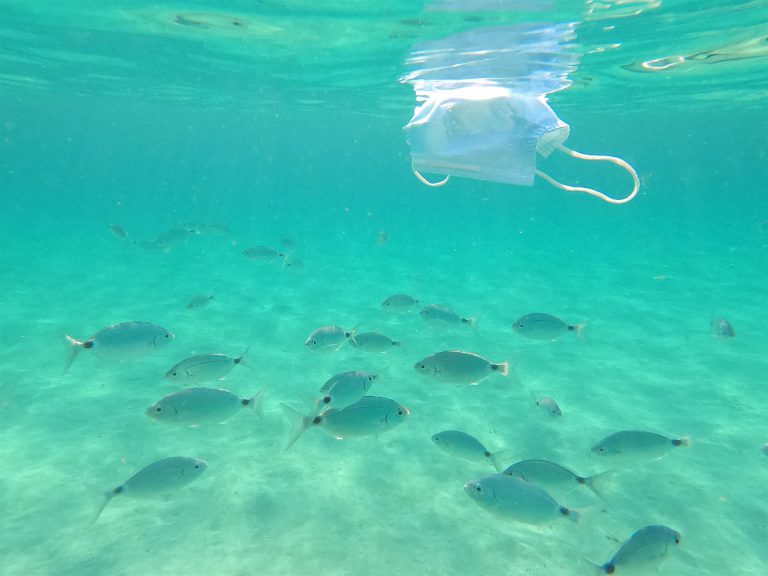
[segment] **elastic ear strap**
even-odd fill
[[[618,199],[610,197],[599,191],[589,188],[566,185],[559,182],[540,170],[536,170],[536,174],[540,176],[553,185],[563,190],[571,192],[583,192],[597,197],[609,203],[616,204],[623,204],[629,202],[637,195],[640,186],[640,182],[636,172],[633,167],[621,158],[604,155],[589,155],[572,150],[560,144],[556,144],[557,148],[575,158],[591,161],[608,161],[621,167],[629,173],[633,180],[633,188],[629,195],[624,198]]]
[[[418,171],[412,166],[412,170],[415,176],[423,183],[428,186],[433,187],[439,187],[444,185],[450,180],[450,175],[448,175],[442,180],[438,182],[432,182],[428,180]]]

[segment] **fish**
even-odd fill
[[[319,412],[327,410],[331,408],[342,409],[362,399],[368,392],[374,382],[378,379],[378,375],[362,371],[348,371],[336,374],[327,380],[320,389],[320,397],[314,402]]]
[[[281,404],[282,408],[292,427],[290,439],[286,451],[298,440],[305,430],[311,427],[318,427],[339,439],[379,434],[390,430],[402,424],[411,413],[408,408],[389,398],[370,396],[365,396],[358,401],[341,409],[331,409],[313,417],[304,415],[286,404]]]
[[[201,294],[196,296],[192,299],[191,299],[187,305],[187,309],[198,309],[206,307],[214,298],[214,295]]]
[[[464,489],[471,499],[481,507],[498,516],[510,520],[533,525],[545,524],[560,519],[568,519],[577,523],[579,519],[579,513],[562,505],[541,487],[533,483],[503,474],[493,474],[465,484]]]
[[[176,364],[165,373],[165,378],[185,384],[204,382],[223,379],[235,366],[240,365],[247,366],[247,349],[241,356],[236,358],[223,354],[201,354],[192,356]]]
[[[475,324],[475,318],[463,318],[450,309],[446,307],[434,304],[430,304],[425,306],[420,310],[419,314],[421,318],[433,325],[466,325],[471,326]]]
[[[262,387],[255,395],[249,398],[243,398],[227,390],[199,387],[181,389],[168,395],[155,403],[146,410],[146,415],[156,420],[197,426],[203,424],[224,422],[245,407],[249,407],[259,415],[263,415],[262,408],[262,402],[266,387]]]
[[[287,254],[278,251],[266,246],[256,246],[245,250],[241,253],[246,257],[252,260],[266,262],[268,261],[281,260],[285,261]]]
[[[158,235],[154,242],[157,246],[167,249],[186,243],[191,237],[198,234],[197,230],[193,228],[183,227],[169,229]]]
[[[486,449],[484,445],[478,440],[472,436],[463,432],[455,430],[446,430],[433,435],[431,438],[434,444],[442,450],[450,455],[474,462],[480,462],[489,461],[495,468],[497,472],[501,472],[502,466],[500,459],[503,451],[492,453]]]
[[[347,331],[343,328],[338,326],[323,326],[313,331],[305,341],[305,347],[310,350],[323,352],[336,351],[351,337],[356,333],[356,330]]]
[[[673,448],[678,447],[689,447],[689,441],[687,437],[677,439],[669,438],[657,433],[642,431],[621,431],[610,435],[601,440],[592,447],[591,451],[596,454],[615,459],[659,459]]]
[[[729,321],[723,318],[712,320],[711,325],[711,331],[713,335],[718,337],[725,338],[732,338],[735,336],[735,332],[732,326]]]
[[[384,230],[380,230],[377,236],[377,244],[381,246],[385,244],[386,243],[388,239],[388,235],[386,231]]]
[[[558,417],[562,415],[562,411],[557,403],[553,398],[549,397],[545,397],[536,401],[536,405],[549,415],[553,417]]]
[[[212,223],[193,222],[183,224],[182,228],[189,230],[194,230],[196,234],[224,235],[229,233],[230,229],[227,225]]]
[[[565,467],[551,461],[536,459],[530,459],[516,462],[505,469],[502,473],[507,475],[537,484],[546,489],[559,492],[568,492],[579,486],[586,486],[599,498],[604,499],[601,489],[602,482],[610,475],[610,471],[605,472],[588,477],[584,477]]]
[[[643,575],[650,574],[667,558],[669,551],[680,545],[682,537],[678,531],[662,525],[651,525],[640,529],[633,533],[621,546],[609,561],[601,565],[593,564],[596,574],[634,574]]]
[[[352,346],[367,352],[379,353],[388,352],[394,347],[401,347],[401,342],[392,340],[385,335],[373,332],[366,332],[362,333],[357,333],[350,337],[349,341]]]
[[[535,340],[548,341],[552,341],[557,339],[569,332],[577,333],[583,328],[583,324],[570,325],[559,318],[545,313],[531,313],[521,317],[512,324],[512,328],[515,332],[524,337]]]
[[[67,340],[71,346],[70,353],[62,373],[66,373],[80,350],[82,349],[90,351],[96,356],[113,361],[130,361],[152,353],[164,347],[174,338],[174,334],[166,329],[152,323],[139,321],[130,321],[109,326],[101,330],[85,341],[80,341],[66,334]]]
[[[509,362],[493,363],[474,353],[453,350],[440,352],[424,358],[414,364],[414,369],[421,374],[438,381],[449,383],[476,385],[495,372],[507,377],[509,373]]]
[[[197,479],[207,468],[207,462],[201,459],[185,457],[170,457],[149,464],[135,473],[123,483],[115,488],[105,493],[105,498],[94,519],[96,521],[112,498],[118,495],[122,495],[141,498],[152,497],[175,490]]]
[[[381,308],[386,311],[398,314],[403,314],[407,313],[412,309],[414,305],[418,304],[419,300],[404,294],[395,294],[385,299],[381,304]]]
[[[127,233],[121,225],[117,224],[110,224],[109,227],[111,232],[116,238],[123,239],[127,238]]]

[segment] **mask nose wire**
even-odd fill
[[[565,153],[575,158],[591,161],[606,161],[618,165],[629,173],[633,180],[633,188],[629,195],[619,199],[611,197],[599,191],[586,187],[572,186],[561,183],[540,170],[536,169],[535,173],[551,184],[565,191],[574,192],[583,192],[597,197],[611,204],[623,204],[629,202],[637,195],[640,186],[640,182],[637,174],[633,167],[621,158],[604,155],[591,155],[578,152],[570,149],[560,144],[556,144],[556,147]]]
[[[415,176],[424,184],[430,187],[439,187],[444,185],[450,180],[450,175],[447,175],[443,180],[436,182],[432,182],[428,180],[418,171],[412,166],[412,170]]]

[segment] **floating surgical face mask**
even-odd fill
[[[639,181],[633,168],[620,158],[582,154],[564,147],[570,127],[557,117],[547,102],[546,94],[569,87],[568,73],[575,69],[577,58],[567,43],[573,38],[573,24],[559,24],[550,26],[524,25],[480,29],[414,47],[406,63],[411,71],[401,80],[413,85],[418,99],[424,101],[415,111],[411,120],[404,128],[411,151],[413,171],[420,180],[431,187],[443,185],[453,176],[464,177],[532,187],[536,174],[563,190],[588,193],[611,203],[624,203],[634,198],[639,188]],[[591,188],[564,185],[535,167],[537,154],[545,158],[557,149],[579,159],[609,161],[626,169],[633,179],[633,189],[627,197],[618,200]],[[421,172],[448,175],[440,182],[429,182]]]

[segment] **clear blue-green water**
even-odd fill
[[[419,2],[3,2],[0,8],[0,574],[14,575],[588,574],[584,561],[605,562],[634,530],[650,524],[668,524],[684,536],[658,573],[683,575],[764,574],[768,563],[768,459],[764,453],[768,375],[768,217],[767,2],[552,2],[552,11],[438,12]],[[456,178],[443,188],[429,189],[414,178],[403,130],[416,105],[411,86],[399,83],[410,46],[477,27],[527,22],[575,22],[580,61],[571,87],[550,96],[551,107],[572,127],[568,144],[580,151],[618,155],[636,167],[642,183],[639,196],[622,207],[558,190],[539,179],[529,188]],[[494,471],[490,466],[452,458],[432,445],[431,435],[445,429],[465,430],[504,454],[504,466],[523,458],[552,459],[588,476],[612,468],[605,504],[578,489],[558,499],[586,516],[580,525],[558,521],[534,527],[494,516],[468,499],[463,484]],[[338,440],[320,430],[308,430],[287,453],[290,426],[279,404],[302,408],[332,374],[357,368],[383,374],[370,392],[395,399],[412,411],[406,423],[382,435]],[[242,410],[221,426],[181,427],[147,418],[145,408],[180,387],[162,377],[173,364],[197,352],[240,354],[249,346],[249,368],[236,367],[218,386],[248,397],[267,384],[263,419]],[[177,335],[167,347],[135,361],[114,363],[82,351],[65,375],[66,333],[83,341],[112,323],[152,321]],[[149,463],[169,456],[202,457],[210,466],[196,482],[155,498],[115,497],[95,524],[91,521],[103,495]],[[494,375],[477,386],[444,385],[418,375],[412,365],[423,356],[450,349],[467,350],[515,367],[509,379]],[[624,429],[650,430],[692,442],[658,460],[614,465],[589,451],[599,438]],[[347,346],[326,355],[304,349],[311,330],[328,324],[381,332],[404,344],[388,354],[368,354]],[[435,329],[413,313],[397,317],[380,310],[381,300],[399,291],[478,319],[477,329]],[[554,156],[539,165],[563,180],[622,193],[628,179],[613,169]],[[518,316],[541,310],[587,327],[547,343],[524,339],[510,328]],[[241,251],[260,244],[279,248],[286,237],[303,267],[248,260]],[[160,234],[190,222],[221,226],[165,247],[151,244]],[[533,405],[532,397],[554,396],[564,414],[552,420]],[[712,318],[728,318],[737,336],[717,339],[709,331]],[[209,307],[188,310],[187,301],[199,294],[216,295]],[[128,238],[113,237],[109,224],[121,224]]]

